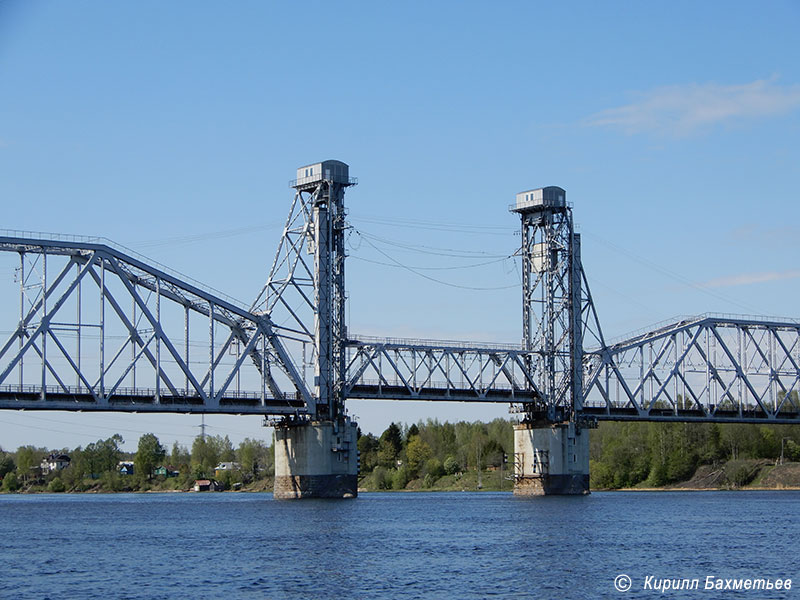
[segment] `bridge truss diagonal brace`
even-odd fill
[[[521,403],[533,402],[540,397],[534,378],[527,368],[529,353],[518,348],[501,347],[457,346],[440,346],[393,340],[364,339],[355,338],[347,341],[347,375],[345,393],[348,398]]]
[[[20,319],[14,332],[0,349],[0,408],[64,408],[78,410],[152,410],[167,397],[167,404],[157,409],[163,412],[209,411],[272,414],[313,413],[314,404],[302,378],[268,316],[254,314],[239,306],[104,244],[45,239],[0,237],[0,251],[19,253]],[[190,353],[189,314],[199,315],[208,319],[207,361],[203,375],[197,374],[195,351]],[[244,392],[240,387],[240,378],[248,360],[255,368],[248,377],[251,383],[260,381],[261,391]],[[165,326],[165,308],[186,316],[182,334],[175,337],[175,318]],[[294,392],[288,395],[271,373],[270,365],[278,366]],[[227,339],[220,345],[214,338],[215,325],[228,331]],[[142,359],[152,374],[143,378],[156,388],[142,386]],[[63,260],[55,278],[47,279],[47,269]],[[235,344],[237,352],[236,361],[225,360],[225,355]],[[85,293],[82,284],[88,281],[96,288],[95,295]],[[107,352],[112,339],[123,340],[112,354]],[[42,371],[38,379],[32,378],[31,361]],[[71,337],[77,348],[71,350],[61,335]],[[11,372],[18,372],[18,384],[10,384]],[[176,384],[176,375],[185,379],[183,390]],[[37,279],[31,284],[32,264],[37,269]],[[53,342],[57,353],[48,352],[48,341]],[[68,375],[76,379],[76,386],[66,384]],[[77,313],[66,316],[66,306]],[[132,309],[123,309],[126,299]],[[126,348],[131,355],[123,361]]]
[[[701,316],[682,320],[647,333],[586,354],[584,362],[584,413],[603,419],[728,422],[800,423],[800,323],[788,320],[754,320],[736,317]]]

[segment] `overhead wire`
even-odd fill
[[[486,258],[506,258],[507,254],[494,254],[483,251],[436,247],[419,244],[412,244],[379,236],[354,228],[357,234],[364,238],[395,247],[419,253],[456,258],[466,258],[466,259],[479,257]]]
[[[349,219],[352,221],[361,222],[394,227],[440,231],[461,232],[483,235],[487,235],[508,236],[513,229],[505,226],[475,225],[473,224],[461,224],[449,222],[430,221],[415,219],[392,218],[363,215],[357,215]]]
[[[133,243],[140,248],[154,248],[166,246],[170,246],[185,245],[200,242],[239,236],[260,231],[279,228],[281,225],[273,223],[263,224],[253,225],[231,229],[187,235],[162,238],[151,240],[145,240]]]
[[[371,236],[366,235],[356,229],[355,232],[363,238],[364,242],[390,261],[396,266],[432,282],[454,288],[478,291],[490,291],[514,288],[519,285],[515,283],[514,285],[485,287],[475,286],[468,286],[445,281],[432,277],[413,268],[399,261],[378,247],[370,238]],[[509,259],[513,255],[500,255],[503,260]]]
[[[582,233],[607,247],[652,270],[660,273],[686,286],[722,301],[729,303],[755,314],[760,311],[756,308],[713,291],[677,273],[644,258],[639,253],[635,253],[597,235],[584,230]]]

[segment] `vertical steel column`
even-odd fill
[[[41,396],[43,401],[46,397],[46,343],[49,326],[48,323],[45,327],[45,323],[47,312],[47,257],[46,248],[42,248],[42,288],[41,319],[40,324],[42,327],[42,356],[41,387],[42,385]]]
[[[100,371],[99,376],[99,395],[102,400],[105,400],[105,386],[104,384],[105,370],[105,317],[105,261],[101,256],[100,261],[101,270],[100,281],[100,319],[99,366]]]
[[[189,381],[188,370],[190,369],[189,352],[189,305],[184,306],[185,311],[184,320],[184,361],[186,366],[186,370],[184,373],[185,380],[184,385],[185,395],[189,396]]]
[[[333,387],[333,410],[331,416],[337,419],[344,416],[344,386],[346,378],[346,357],[345,342],[347,337],[346,316],[345,261],[346,255],[344,233],[346,225],[345,218],[344,198],[345,188],[341,183],[336,183],[331,178],[330,189],[331,203],[329,209],[329,216],[331,220],[331,233],[334,252],[331,258],[332,268],[332,308],[331,315],[333,319],[332,326],[332,368],[334,372]]]
[[[77,294],[76,313],[76,367],[77,365],[76,380],[77,391],[80,395],[82,386],[81,377],[81,340],[82,318],[82,308],[81,295],[82,279],[78,284],[76,292]],[[76,262],[76,276],[80,274],[80,264]]]
[[[214,395],[214,361],[215,357],[214,346],[214,305],[209,302],[209,400],[212,400]]]
[[[557,267],[556,244],[553,215],[545,212],[544,219],[543,237],[544,241],[542,249],[544,253],[543,267],[543,276],[544,284],[541,288],[543,313],[541,326],[544,333],[539,341],[540,350],[543,352],[545,361],[543,390],[548,402],[548,418],[555,419],[554,410],[557,399],[555,385],[556,367],[554,318],[555,320],[554,272]]]
[[[156,363],[155,398],[154,403],[159,405],[160,401],[161,369],[161,318],[160,320],[161,314],[160,310],[161,304],[161,281],[160,277],[156,277],[156,329],[155,333],[156,337]]]
[[[130,332],[131,342],[132,380],[132,388],[136,390],[136,338],[138,335],[138,327],[136,313],[136,298],[132,297],[131,301],[132,305],[132,317],[131,322],[134,330]],[[133,288],[135,291],[136,285],[134,282]]]
[[[344,343],[346,337],[344,273],[345,256],[344,241],[345,216],[343,203],[344,185],[336,182],[327,174],[312,196],[313,206],[312,213],[315,245],[314,252],[315,304],[317,309],[314,317],[315,333],[314,347],[316,355],[314,375],[315,393],[322,410],[321,415],[334,420],[343,415],[343,389],[346,366]]]
[[[22,354],[22,350],[24,343],[25,328],[24,324],[25,316],[24,308],[25,302],[25,254],[20,251],[20,307],[19,334],[19,344],[18,344],[20,356],[19,363],[19,383],[20,391],[21,393],[24,382],[24,371],[23,367],[24,361],[24,354]]]
[[[583,410],[583,334],[582,305],[583,301],[582,284],[581,243],[580,235],[574,232],[572,221],[569,220],[569,235],[572,242],[570,247],[569,258],[570,284],[569,288],[571,337],[570,342],[570,358],[572,365],[571,381],[572,389],[572,406],[574,411],[578,412]]]
[[[333,385],[331,364],[332,352],[331,310],[332,277],[331,250],[331,225],[328,209],[328,195],[320,189],[315,196],[313,210],[314,237],[316,243],[314,259],[315,287],[315,304],[317,308],[315,316],[315,346],[316,356],[314,378],[315,395],[324,412],[330,417],[333,411],[332,402]],[[331,185],[327,183],[320,186],[320,188]]]
[[[260,353],[261,359],[261,392],[261,406],[266,406],[266,369],[267,365],[266,361],[267,345],[266,337],[262,332],[261,337],[261,349]],[[305,344],[302,345],[305,349]]]

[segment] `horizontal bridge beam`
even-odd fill
[[[5,386],[0,391],[0,409],[17,410],[59,410],[82,412],[138,412],[200,414],[243,414],[268,415],[303,414],[307,412],[303,400],[295,397],[282,399],[270,398],[263,403],[256,394],[239,395],[221,398],[219,404],[206,405],[201,397],[193,395],[147,395],[145,390],[121,390],[118,394],[104,402],[98,402],[92,394],[85,391],[74,391],[66,392],[59,387],[43,395],[40,389],[28,386],[21,390],[6,389],[13,386]]]
[[[591,417],[599,421],[627,421],[650,422],[687,422],[710,423],[749,423],[772,424],[800,424],[800,412],[786,412],[776,417],[770,417],[762,412],[752,411],[745,412],[741,415],[736,411],[718,411],[712,416],[705,414],[701,411],[681,411],[675,412],[668,410],[651,410],[644,416],[631,409],[613,409],[607,412],[604,408],[590,407],[585,407],[579,414],[585,417]]]
[[[533,392],[522,390],[516,391],[509,389],[491,389],[478,393],[470,389],[466,389],[428,386],[417,390],[409,390],[407,386],[393,385],[384,385],[361,383],[350,388],[349,398],[354,399],[433,401],[448,401],[488,403],[522,403],[533,402],[535,398]]]

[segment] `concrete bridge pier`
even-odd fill
[[[358,464],[357,424],[346,417],[335,421],[316,421],[275,427],[275,469],[274,498],[279,499],[324,498],[355,498],[357,494]]]
[[[522,496],[555,495],[580,495],[589,493],[589,430],[576,428],[573,422],[550,425],[538,425],[522,424],[515,426],[515,475],[514,494]]]

